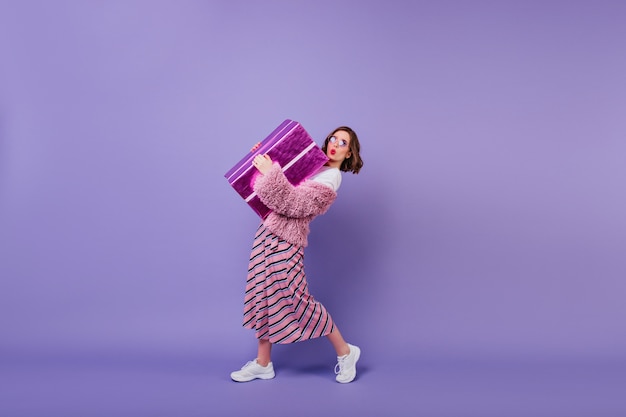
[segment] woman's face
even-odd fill
[[[327,145],[326,154],[329,159],[329,165],[335,166],[339,167],[346,158],[350,156],[350,136],[348,132],[340,130],[333,134]]]

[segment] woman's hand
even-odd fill
[[[265,174],[267,173],[271,170],[273,163],[271,159],[267,154],[263,154],[263,155],[260,154],[255,156],[252,162],[252,165],[258,169],[261,174]]]
[[[250,152],[254,152],[257,148],[258,149],[261,144],[261,142],[257,142],[251,149]]]

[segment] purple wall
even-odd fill
[[[51,351],[91,349],[198,351],[245,356],[254,343],[252,333],[241,328],[242,293],[252,235],[258,220],[222,177],[230,167],[286,117],[301,122],[318,142],[336,125],[349,124],[360,134],[366,166],[358,176],[346,175],[336,204],[328,214],[314,221],[307,255],[309,279],[314,294],[325,303],[348,338],[366,346],[373,357],[393,351],[408,356],[418,351],[484,355],[623,355],[625,349],[626,235],[625,156],[626,110],[625,2],[450,2],[281,2],[276,1],[12,2],[0,4],[0,348]]]

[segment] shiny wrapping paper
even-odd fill
[[[229,170],[224,176],[235,190],[254,211],[263,219],[271,212],[260,200],[254,191],[253,187],[256,176],[260,174],[256,168],[252,166],[252,160],[258,154],[268,154],[272,160],[280,165],[286,177],[292,185],[296,185],[308,178],[316,172],[329,160],[301,124],[295,121],[287,119],[283,122],[269,135],[264,139],[256,150],[250,152]]]

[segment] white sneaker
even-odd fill
[[[337,358],[338,362],[335,368],[336,377],[336,381],[340,383],[348,383],[354,380],[356,376],[356,364],[360,357],[360,348],[356,346],[348,344],[350,350],[349,354]]]
[[[248,362],[238,371],[232,372],[231,375],[232,380],[239,382],[247,382],[258,378],[266,380],[267,379],[271,379],[275,377],[275,373],[274,371],[272,361],[266,366],[264,367],[258,364],[256,359],[253,360]]]

